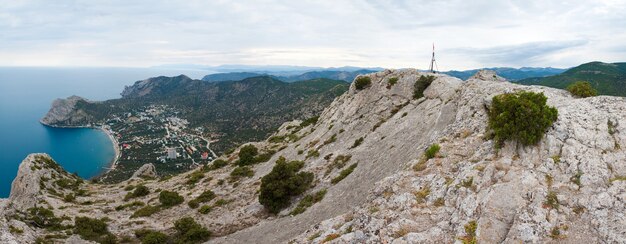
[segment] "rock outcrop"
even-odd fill
[[[54,100],[50,109],[44,117],[39,121],[43,124],[53,126],[69,126],[80,125],[84,124],[87,120],[88,116],[84,111],[80,110],[76,110],[76,106],[77,102],[90,102],[82,97],[76,96],[71,96],[65,99],[58,98]]]
[[[141,166],[138,170],[133,173],[132,178],[141,178],[145,177],[150,178],[154,178],[158,177],[154,164],[150,163],[149,163]]]
[[[473,79],[487,81],[494,81],[499,82],[506,81],[506,79],[497,75],[496,71],[492,70],[480,70],[477,72],[472,76],[467,80],[469,80]]]
[[[229,163],[222,167],[209,166],[161,180],[139,177],[114,185],[79,184],[72,191],[88,191],[72,202],[63,201],[60,197],[71,192],[45,182],[39,191],[24,189],[25,184],[31,185],[41,181],[23,179],[30,177],[48,178],[53,176],[34,170],[20,169],[18,177],[20,185],[10,199],[3,216],[27,233],[46,234],[47,230],[20,224],[20,220],[7,213],[19,212],[20,208],[10,203],[31,196],[50,206],[57,216],[90,216],[94,218],[109,217],[108,228],[115,236],[132,236],[135,229],[150,229],[171,233],[174,221],[183,216],[191,216],[214,233],[213,243],[323,243],[449,243],[475,240],[479,243],[542,243],[546,242],[589,243],[619,243],[626,239],[626,163],[626,152],[621,145],[626,145],[626,125],[620,120],[626,117],[626,99],[614,97],[573,98],[567,91],[537,86],[522,86],[503,81],[484,72],[467,81],[437,74],[422,98],[413,99],[415,81],[427,74],[408,69],[383,71],[367,75],[372,84],[360,90],[353,86],[324,110],[316,122],[304,125],[297,121],[286,123],[267,141],[252,143],[262,152],[276,151],[267,162],[248,166],[255,172],[253,177],[233,177],[238,150],[219,158]],[[487,129],[487,115],[491,100],[495,95],[517,91],[543,92],[548,98],[548,104],[559,109],[558,119],[537,146],[522,146],[509,141],[497,151]],[[274,215],[269,214],[258,201],[260,179],[270,171],[279,157],[306,162],[302,170],[315,174],[314,186],[301,196],[292,199],[291,206]],[[177,191],[189,203],[163,208],[148,216],[130,217],[140,207],[127,205],[133,200],[138,205],[158,206],[158,191]],[[323,190],[327,191],[324,198],[299,214],[291,214],[303,196]],[[200,214],[191,201],[210,189],[217,197],[202,203],[212,208],[211,212]],[[147,195],[124,200],[136,185],[146,186],[150,191]],[[426,160],[423,152],[433,143],[442,147],[436,157]],[[11,234],[18,241],[30,241],[29,237]],[[77,180],[68,174],[62,174],[62,179]],[[348,174],[342,173],[348,168],[354,169]],[[0,233],[5,232],[0,221]]]

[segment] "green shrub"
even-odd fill
[[[323,145],[326,145],[332,143],[336,141],[336,134],[333,134],[331,137],[323,142]]]
[[[140,207],[146,205],[142,202],[139,201],[135,201],[130,203],[125,204],[115,207],[115,210],[118,211],[125,210],[123,209],[129,208]]]
[[[213,161],[212,166],[213,169],[218,169],[223,167],[227,165],[228,163],[227,161],[220,159],[216,159],[218,160]]]
[[[204,214],[208,214],[210,211],[211,213],[212,207],[208,205],[203,205],[198,211],[199,213]]]
[[[424,95],[423,93],[437,77],[430,75],[427,76],[421,75],[419,79],[415,82],[414,87],[414,91],[413,98],[416,99],[422,98]]]
[[[244,177],[250,177],[254,176],[254,171],[249,167],[245,166],[243,167],[238,167],[234,169],[233,170],[230,174],[231,179],[236,180],[237,180]]]
[[[296,215],[304,212],[307,208],[320,201],[323,199],[327,191],[326,189],[323,189],[313,194],[306,195],[299,203],[295,209],[290,212],[291,215]]]
[[[210,190],[206,190],[197,197],[196,199],[189,201],[188,205],[192,208],[197,208],[199,205],[199,203],[209,202],[210,201],[216,197],[215,193],[214,193]]]
[[[145,217],[151,216],[153,214],[161,210],[161,208],[157,206],[151,206],[149,205],[139,209],[133,213],[130,217],[130,218]]]
[[[159,195],[159,200],[162,205],[168,207],[174,206],[179,204],[183,202],[184,200],[185,199],[176,192],[166,191],[161,191]]]
[[[526,92],[522,92],[502,94],[494,97],[492,103],[489,113],[489,126],[493,131],[496,142],[496,146],[501,147],[506,140],[513,140],[521,143],[524,145],[530,145],[538,143],[547,129],[557,120],[558,114],[557,109],[546,105],[547,99],[543,93]]]
[[[284,157],[280,157],[277,161],[271,172],[264,176],[261,180],[261,186],[259,198],[259,202],[272,213],[277,213],[282,209],[290,205],[290,198],[301,194],[309,188],[312,182],[314,177],[313,173],[307,172],[298,172],[304,166],[304,162],[300,161],[295,161],[287,162]]]
[[[431,159],[435,157],[438,152],[439,152],[440,148],[439,144],[433,144],[425,151],[425,155],[427,159]]]
[[[583,81],[579,81],[569,85],[566,89],[574,96],[584,98],[586,97],[597,96],[597,90],[594,89],[589,82]]]
[[[80,185],[83,182],[82,179],[73,180],[65,178],[57,180],[54,183],[60,187],[66,189],[68,189],[77,190]]]
[[[177,232],[175,238],[178,243],[199,243],[207,241],[210,238],[211,234],[206,228],[196,222],[193,218],[189,217],[185,217],[178,220],[174,223],[174,228]]]
[[[287,137],[283,135],[281,136],[271,136],[268,140],[268,142],[273,143],[280,143],[284,142]]]
[[[194,185],[198,182],[203,178],[204,178],[204,173],[201,171],[197,170],[190,174],[186,177],[187,179],[186,184],[189,185]]]
[[[251,165],[255,163],[255,156],[258,155],[258,150],[254,145],[248,144],[250,145],[243,146],[240,150],[238,156],[239,156],[239,160],[237,161],[237,165],[242,166]]]
[[[315,158],[319,157],[320,155],[318,150],[312,150],[314,149],[310,150],[307,153],[306,157],[307,159],[312,157]]]
[[[319,116],[316,116],[306,119],[302,122],[301,121],[300,127],[305,127],[309,125],[316,124],[319,118]]]
[[[109,232],[107,224],[102,220],[85,217],[76,217],[74,227],[74,233],[79,235],[82,239],[93,241],[100,243],[116,243],[116,237]]]
[[[142,244],[159,244],[168,243],[169,237],[165,234],[161,232],[148,230],[149,231],[143,230],[139,230],[135,232],[135,235],[140,239]],[[142,234],[137,234],[138,232]]]
[[[36,227],[43,228],[56,228],[60,227],[61,219],[56,217],[55,216],[52,210],[47,209],[42,207],[34,207],[28,209],[28,214],[27,219],[29,224]]]
[[[64,196],[64,201],[67,202],[74,202],[75,200],[75,195],[71,193],[69,193]]]
[[[347,168],[341,171],[339,175],[331,180],[331,182],[333,185],[339,182],[352,173],[355,168],[357,167],[357,163],[354,163]]]
[[[357,90],[361,90],[371,85],[371,78],[368,76],[360,76],[353,82],[355,83],[355,87]]]
[[[388,79],[388,82],[386,88],[389,89],[397,83],[398,79],[397,77],[392,77]]]
[[[148,195],[150,192],[148,188],[146,186],[142,185],[139,185],[135,187],[133,192],[128,192],[124,199],[125,201],[130,199],[144,196]]]
[[[351,148],[355,148],[362,144],[362,143],[364,140],[363,136],[362,138],[361,136],[360,138],[356,139]]]
[[[273,150],[270,150],[262,154],[257,155],[259,156],[254,157],[254,163],[260,163],[269,161],[269,159],[277,152]]]

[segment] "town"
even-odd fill
[[[164,175],[174,174],[188,170],[218,157],[210,148],[211,140],[204,135],[204,127],[189,128],[188,120],[178,117],[178,113],[174,108],[164,105],[151,105],[143,108],[138,108],[124,114],[115,114],[102,125],[103,129],[112,136],[116,145],[117,159],[106,174],[99,178],[105,182],[118,182],[131,176],[133,172],[146,163],[153,163],[159,172]]]

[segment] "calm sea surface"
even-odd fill
[[[0,198],[8,197],[10,191],[11,183],[16,175],[20,163],[28,154],[38,152],[48,153],[68,171],[72,173],[77,172],[82,178],[89,178],[98,174],[110,163],[114,156],[114,151],[112,143],[104,133],[96,129],[76,128],[78,129],[51,128],[41,125],[38,121],[48,110],[52,101],[57,98],[78,95],[91,100],[103,100],[117,98],[125,85],[130,85],[139,80],[161,75],[171,76],[185,74],[193,78],[200,78],[208,72],[200,71],[172,70],[141,68],[28,68],[0,67]]]

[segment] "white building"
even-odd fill
[[[167,158],[170,159],[176,159],[177,157],[176,149],[174,148],[167,148]]]

